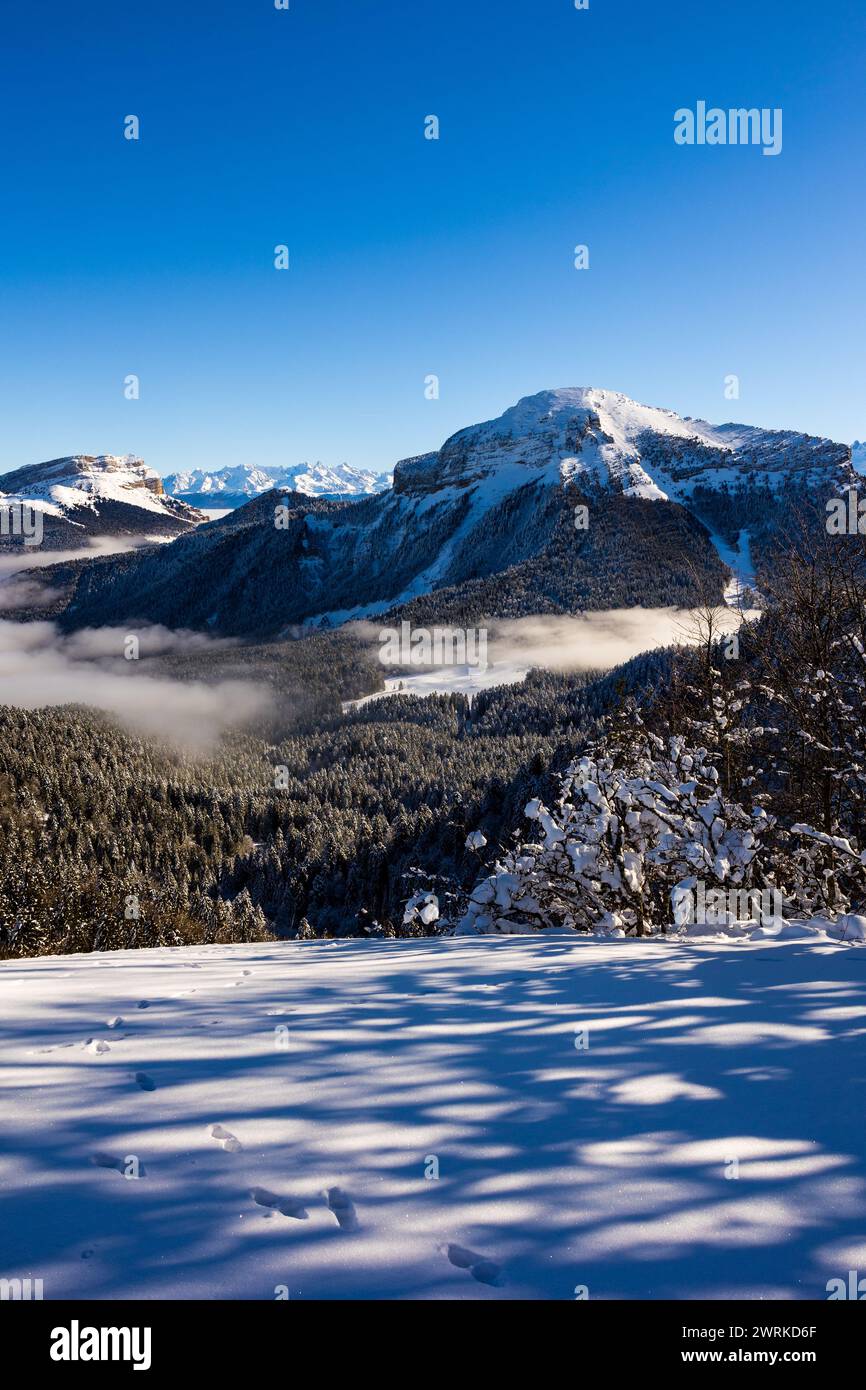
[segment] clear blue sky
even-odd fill
[[[591,1],[587,12],[564,0],[297,0],[283,13],[269,0],[9,0],[0,24],[0,469],[70,452],[138,452],[163,473],[182,467],[344,461],[383,469],[543,387],[596,384],[690,414],[808,430],[848,441],[866,435],[866,8],[860,0]],[[783,108],[783,153],[774,159],[751,147],[679,147],[673,141],[674,111],[704,98],[710,105]],[[573,269],[574,244],[590,245],[590,271]],[[125,115],[141,117],[140,142],[123,139]],[[275,244],[289,244],[291,270],[273,269]],[[427,114],[441,118],[439,142],[422,138]],[[741,377],[740,401],[724,399],[725,375]],[[140,376],[141,399],[124,400],[126,374]],[[440,376],[440,400],[424,399],[424,377]]]

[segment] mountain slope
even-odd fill
[[[201,469],[168,475],[163,481],[166,493],[197,507],[236,507],[265,492],[276,488],[329,498],[358,497],[377,493],[389,488],[391,481],[390,475],[356,469],[345,463],[331,467],[318,463],[261,469],[251,465],[240,465],[211,472]]]
[[[24,504],[41,514],[44,531],[44,546],[47,550],[84,548],[96,538],[125,536],[136,537],[178,535],[200,523],[202,516],[184,502],[166,495],[160,477],[136,456],[75,455],[26,466],[0,476],[0,507],[6,508]],[[7,546],[16,543],[11,536],[5,538]]]
[[[328,625],[390,611],[424,597],[434,619],[470,597],[492,616],[693,602],[702,596],[721,598],[728,575],[724,562],[747,566],[798,502],[834,492],[854,478],[847,446],[808,436],[735,425],[714,426],[636,403],[617,393],[574,387],[527,397],[498,418],[457,432],[438,451],[398,462],[391,490],[353,502],[333,502],[290,493],[279,528],[274,520],[284,500],[277,492],[265,493],[233,514],[182,539],[166,553],[146,555],[83,571],[64,621],[74,626],[136,618],[198,626],[230,634],[280,632],[297,623]],[[576,506],[587,508],[587,529],[576,529]]]

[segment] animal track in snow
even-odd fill
[[[460,1269],[468,1269],[474,1279],[483,1283],[496,1286],[501,1282],[501,1269],[496,1263],[464,1247],[454,1244],[450,1244],[443,1250],[451,1264]]]
[[[243,1147],[241,1143],[234,1135],[219,1124],[214,1124],[210,1129],[210,1134],[213,1138],[217,1139],[223,1149],[228,1152],[236,1152],[241,1151]]]
[[[330,1210],[335,1217],[341,1229],[349,1231],[354,1231],[358,1229],[358,1223],[356,1211],[353,1202],[340,1188],[336,1186],[325,1190],[323,1194]]]
[[[290,1197],[281,1197],[261,1187],[256,1187],[251,1190],[250,1194],[254,1202],[259,1206],[275,1210],[284,1216],[302,1220],[308,1219],[308,1212],[300,1202]]]
[[[108,1043],[101,1039],[91,1038],[86,1041],[85,1046],[88,1052],[94,1055],[102,1054],[110,1051],[110,1047]]]
[[[127,1170],[128,1164],[126,1159],[122,1157],[117,1157],[104,1151],[96,1151],[91,1156],[91,1163],[96,1166],[113,1170],[117,1172],[122,1176],[127,1177]],[[146,1177],[146,1170],[143,1162],[137,1161],[136,1166],[137,1170],[136,1177]]]
[[[116,1029],[123,1024],[124,1020],[121,1016],[115,1016],[106,1020],[106,1026],[110,1029]]]
[[[135,1079],[139,1087],[145,1091],[154,1091],[156,1088],[156,1083],[148,1076],[142,1072],[136,1072]]]

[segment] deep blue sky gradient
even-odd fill
[[[0,17],[0,470],[69,452],[138,452],[160,470],[319,459],[388,469],[396,458],[438,446],[448,434],[544,387],[597,384],[685,413],[807,430],[845,440],[866,436],[866,9],[861,0],[731,0],[687,5],[647,0],[592,0],[586,13],[564,0],[292,0],[288,13],[263,0],[51,0],[24,5],[4,0]],[[719,106],[783,107],[783,152],[775,159],[752,147],[680,148],[673,142],[673,112],[702,98]],[[573,269],[573,245],[589,243],[591,270]],[[273,247],[290,245],[291,270],[273,270]],[[140,116],[141,141],[123,139],[123,117]],[[423,139],[424,116],[440,116],[440,142]],[[123,378],[140,375],[141,400],[124,400]],[[740,401],[723,398],[727,373],[741,377]],[[424,399],[426,374],[440,376],[440,400]]]

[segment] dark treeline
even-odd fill
[[[135,736],[87,709],[0,710],[4,771],[0,795],[0,953],[60,952],[207,941],[248,940],[274,934],[361,934],[374,919],[384,931],[399,930],[408,874],[416,868],[470,884],[486,862],[463,845],[469,829],[483,829],[489,858],[510,833],[528,796],[549,792],[553,775],[625,692],[660,684],[670,658],[658,652],[631,663],[613,678],[532,673],[524,684],[480,693],[472,705],[461,695],[386,698],[312,727],[313,713],[279,742],[234,734],[210,762],[186,759]]]

